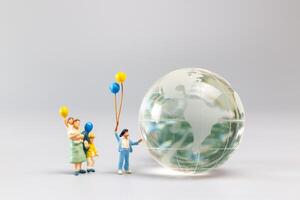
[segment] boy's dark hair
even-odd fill
[[[127,131],[128,133],[128,129],[123,129],[119,136],[122,137]]]

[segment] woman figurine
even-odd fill
[[[71,141],[70,148],[71,146],[71,163],[75,164],[74,165],[74,175],[77,176],[80,174],[82,174],[86,173],[86,171],[82,169],[82,163],[86,161],[86,156],[83,149],[83,137],[84,137],[80,132],[80,121],[79,119],[75,119],[73,123],[73,128],[72,132],[70,132],[68,136]]]
[[[86,140],[84,144],[86,149],[87,149],[86,158],[87,156],[87,170],[88,174],[90,172],[95,172],[94,165],[95,164],[94,157],[98,156],[97,150],[94,143],[95,134],[91,132],[88,135],[89,139],[88,141]]]

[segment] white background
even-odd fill
[[[300,27],[299,20],[300,1],[294,0],[181,0],[130,0],[126,1],[114,0],[107,1],[101,0],[1,0],[0,5],[0,149],[0,199],[126,199],[264,199],[299,199],[300,171],[299,145],[300,135],[298,130],[300,105],[299,78]],[[171,174],[152,161],[144,145],[137,147],[131,158],[131,167],[134,173],[130,176],[119,176],[115,174],[118,156],[116,143],[112,134],[114,123],[112,97],[108,90],[108,85],[114,80],[113,75],[121,69],[127,73],[125,104],[121,125],[130,129],[132,138],[139,138],[137,119],[138,109],[146,90],[159,78],[170,71],[182,67],[201,67],[213,71],[227,79],[239,94],[244,104],[246,115],[246,125],[244,137],[240,147],[225,164],[210,174],[198,177],[187,177]],[[101,155],[96,164],[97,174],[74,177],[68,159],[68,142],[65,129],[58,115],[58,109],[61,104],[69,105],[72,116],[80,118],[82,122],[93,121],[95,125],[96,142]]]

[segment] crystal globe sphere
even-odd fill
[[[232,152],[236,150],[240,142],[244,128],[244,110],[239,96],[225,79],[214,73],[204,69],[198,68],[185,68],[173,71],[163,77],[153,84],[146,94],[141,105],[139,115],[139,128],[149,151],[155,160],[165,167],[170,169],[187,173],[198,174],[208,171],[220,165],[226,161]]]

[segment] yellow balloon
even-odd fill
[[[127,75],[123,72],[118,72],[115,76],[116,81],[120,83],[123,83],[126,79]]]
[[[64,118],[66,118],[67,117],[69,113],[69,109],[65,106],[61,106],[59,110],[59,114]]]

